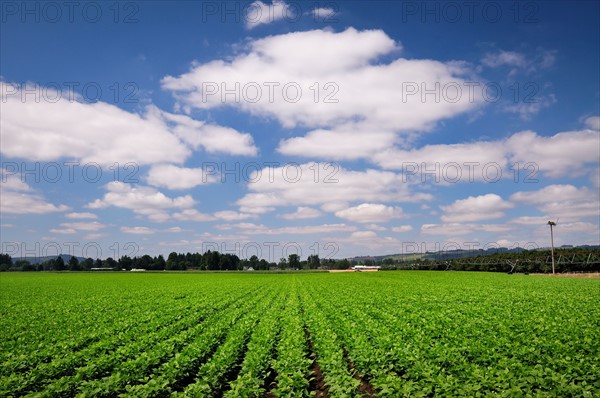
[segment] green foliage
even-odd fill
[[[68,269],[72,271],[77,271],[81,270],[80,263],[79,265],[79,261],[76,256],[71,256],[71,257],[68,263]]]
[[[309,269],[316,269],[320,267],[320,260],[318,255],[316,254],[312,254],[314,255],[309,255],[307,261],[307,265]]]
[[[377,273],[303,274],[99,273],[15,273],[2,274],[0,300],[4,337],[0,342],[0,396],[81,397],[116,397],[209,396],[240,397],[307,397],[326,394],[333,397],[360,397],[368,386],[379,397],[485,396],[572,396],[591,397],[600,395],[600,279],[572,279],[484,273],[381,272]],[[167,264],[199,260],[176,254],[167,258]]]
[[[54,265],[55,270],[59,271],[66,270],[66,267],[63,259],[61,255],[59,255],[56,259]]]
[[[11,256],[7,254],[0,253],[0,271],[6,271],[10,269],[13,264]]]
[[[292,268],[293,269],[299,269],[300,267],[300,259],[298,255],[298,254],[293,253],[288,256],[288,267]]]

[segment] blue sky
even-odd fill
[[[1,201],[2,251],[16,256],[64,253],[95,257],[217,250],[276,261],[292,253],[334,258],[456,248],[549,246],[548,220],[558,220],[556,244],[599,244],[600,115],[599,4],[593,1],[512,2],[362,1],[326,2],[238,2],[202,1],[60,2],[2,2],[0,35],[2,196]]]

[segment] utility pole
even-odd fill
[[[553,226],[556,226],[556,223],[552,221],[548,221],[548,225],[550,226],[551,238],[551,249],[552,269],[552,273],[555,274],[555,265],[554,252],[553,233]]]

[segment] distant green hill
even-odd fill
[[[491,256],[501,254],[521,253],[528,250],[520,247],[510,249],[508,248],[496,248],[469,250],[430,251],[423,253],[415,253],[395,254],[375,256],[357,256],[349,259],[350,261],[359,262],[371,261],[380,262],[386,259],[391,259],[395,261],[434,260],[446,260],[484,256]],[[580,249],[593,250],[600,249],[600,245],[582,245],[580,246],[565,246],[555,249]],[[546,251],[551,249],[549,247],[529,250],[532,251]]]

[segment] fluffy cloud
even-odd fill
[[[316,21],[333,22],[338,20],[334,18],[337,14],[336,10],[332,8],[324,7],[320,7],[322,8],[316,8],[311,11],[311,13],[315,19]]]
[[[450,223],[455,222],[469,222],[494,219],[499,218],[504,216],[504,211],[515,206],[504,200],[497,194],[487,194],[475,197],[471,196],[465,199],[458,200],[450,205],[441,207],[445,214],[441,217],[442,221]]]
[[[172,214],[172,217],[177,220],[184,221],[204,222],[217,220],[216,218],[209,214],[202,213],[195,209],[185,209],[184,211],[178,212]]]
[[[432,199],[430,194],[410,192],[408,184],[402,181],[402,177],[392,172],[381,171],[368,169],[364,171],[351,171],[334,164],[324,163],[308,163],[299,165],[263,168],[260,172],[260,179],[257,174],[251,178],[248,188],[251,192],[236,202],[245,209],[256,208],[267,208],[293,205],[300,206],[322,206],[323,211],[338,211],[348,207],[345,203],[358,201],[367,202],[418,202]]]
[[[458,235],[464,235],[475,232],[488,232],[493,233],[510,231],[511,227],[506,225],[494,224],[476,224],[468,223],[464,224],[460,223],[446,223],[444,224],[423,224],[421,228],[421,233],[425,235],[451,236]]]
[[[496,170],[500,169],[501,174],[506,164],[506,156],[505,149],[497,142],[476,142],[461,144],[447,144],[427,145],[419,149],[407,150],[401,150],[394,148],[390,148],[377,154],[372,159],[383,168],[401,170],[406,179],[418,181],[433,181],[444,183],[483,181],[496,179]]]
[[[250,218],[254,218],[258,217],[254,214],[240,213],[233,211],[221,211],[213,213],[215,217],[221,220],[229,221],[233,221],[242,220]]]
[[[334,160],[349,160],[361,158],[368,158],[377,154],[384,152],[395,144],[398,140],[396,134],[389,132],[369,132],[335,131],[318,129],[310,132],[302,137],[297,137],[286,139],[281,141],[277,151],[285,155],[318,158],[322,158]]]
[[[541,136],[531,131],[518,132],[503,140],[489,141],[478,141],[469,143],[428,145],[408,150],[399,149],[395,144],[398,140],[393,134],[379,133],[352,134],[347,136],[333,132],[319,131],[309,133],[306,137],[293,138],[283,141],[278,150],[287,155],[341,160],[365,158],[385,169],[403,171],[405,181],[436,182],[443,184],[460,183],[479,181],[494,182],[502,178],[515,178],[516,172],[521,181],[526,179],[530,182],[536,180],[541,172],[553,178],[569,175],[592,174],[597,170],[600,157],[600,135],[598,131],[586,130],[563,132],[547,137]]]
[[[243,223],[229,224],[222,224],[216,225],[216,228],[220,230],[224,230],[239,229],[245,230],[249,229],[254,230],[263,230],[268,228],[265,225],[246,222],[241,222]]]
[[[461,144],[450,144],[428,145],[418,149],[402,150],[391,148],[376,155],[371,159],[384,168],[401,170],[408,180],[429,181],[437,181],[444,183],[483,181],[497,181],[498,169],[501,177],[512,178],[518,173],[519,181],[533,182],[539,178],[538,172],[543,172],[546,176],[554,178],[569,175],[579,175],[597,170],[600,157],[600,133],[596,131],[580,130],[559,133],[548,137],[541,136],[531,131],[525,131],[514,134],[506,139],[487,142],[483,141]]]
[[[170,209],[189,209],[196,203],[190,195],[188,195],[171,198],[151,187],[141,186],[136,186],[117,181],[106,184],[107,192],[102,199],[98,199],[88,204],[87,207],[93,209],[99,209],[106,208],[111,206],[129,209],[140,215],[146,216],[153,221],[160,222],[168,220],[170,216],[166,211]]]
[[[363,256],[367,254],[384,253],[397,253],[402,251],[403,243],[397,239],[391,236],[380,236],[374,231],[359,230],[351,233],[349,236],[335,238],[335,241],[339,246],[341,252],[348,253],[348,255],[359,255]]]
[[[577,175],[593,169],[585,167],[592,164],[597,168],[600,157],[600,133],[596,131],[584,130],[559,133],[550,137],[542,137],[530,131],[521,132],[513,135],[505,143],[506,149],[510,156],[511,162],[519,162],[523,163],[530,162],[535,163],[540,170],[550,177],[558,177],[568,175]]]
[[[542,216],[524,216],[513,219],[509,222],[512,223],[523,225],[541,225],[547,223],[548,219],[546,217]]]
[[[56,228],[50,229],[50,233],[63,234],[74,234],[82,231],[91,232],[95,232],[101,230],[107,226],[96,221],[92,222],[81,222],[61,223],[60,226],[62,228]],[[73,214],[78,214],[76,213],[70,213]],[[83,218],[88,218],[87,216]]]
[[[317,218],[322,214],[319,210],[309,207],[299,206],[296,211],[292,213],[288,213],[279,215],[280,218],[288,220],[303,219]]]
[[[122,227],[121,226],[120,231],[124,233],[130,234],[147,235],[156,233],[157,232],[153,229],[147,227],[143,227],[137,226],[135,227]]]
[[[104,165],[133,162],[139,165],[158,163],[181,163],[192,153],[190,147],[195,149],[201,146],[209,152],[221,152],[235,154],[254,155],[257,151],[250,136],[231,129],[194,120],[187,116],[166,113],[153,106],[148,106],[143,114],[128,112],[105,102],[86,103],[44,87],[35,86],[30,89],[43,94],[42,99],[23,95],[20,85],[1,82],[3,116],[0,121],[2,144],[0,151],[4,156],[39,161],[50,161],[64,158],[80,160],[84,163],[95,162]]]
[[[594,130],[600,130],[600,116],[593,116],[585,119],[584,123],[587,128]]]
[[[495,53],[487,53],[482,60],[482,64],[486,66],[494,68],[502,66],[507,66],[511,67],[524,68],[529,64],[524,54],[512,51],[500,51]]]
[[[549,94],[544,96],[538,96],[535,101],[525,102],[527,101],[517,102],[513,102],[505,103],[501,105],[501,110],[508,113],[513,113],[519,115],[520,118],[525,121],[529,121],[533,116],[539,113],[542,109],[551,107],[553,105],[557,102],[556,96],[553,94]]]
[[[345,224],[324,224],[320,225],[311,226],[293,227],[285,227],[265,230],[260,233],[267,235],[292,234],[318,234],[338,232],[351,231],[355,230],[355,227],[349,226]]]
[[[356,227],[351,226],[344,224],[321,224],[323,225],[318,225],[286,227],[271,228],[263,225],[258,225],[253,229],[248,226],[245,230],[245,232],[255,235],[292,235],[296,234],[301,235],[307,234],[310,235],[314,235],[327,233],[344,232],[355,231]]]
[[[363,223],[377,223],[386,222],[396,218],[404,217],[404,215],[401,208],[397,207],[388,206],[381,204],[363,203],[357,206],[338,211],[334,214],[338,217],[351,221]]]
[[[90,233],[92,234],[88,234],[84,235],[84,239],[89,240],[95,240],[104,238],[109,236],[108,234],[102,233]]]
[[[533,56],[528,56],[521,52],[501,50],[485,54],[485,55],[481,61],[482,65],[491,68],[507,67],[511,69],[509,75],[511,76],[521,71],[529,73],[548,68],[554,65],[556,58],[556,51],[541,49],[543,48],[539,48],[534,52],[532,52]]]
[[[74,229],[70,228],[57,229],[59,228],[52,228],[54,229],[50,229],[49,232],[57,234],[74,234],[78,232]]]
[[[555,220],[560,217],[563,221],[578,221],[583,217],[588,217],[592,216],[597,217],[600,215],[600,193],[584,187],[580,188],[568,184],[564,185],[550,185],[535,191],[524,191],[513,194],[510,198],[511,201],[535,206],[539,210],[544,213],[546,220]]]
[[[148,184],[158,187],[164,187],[170,189],[188,189],[200,185],[215,182],[216,178],[214,175],[205,173],[205,171],[201,168],[186,168],[173,165],[153,165],[148,172],[147,180]]]
[[[394,135],[404,132],[430,129],[438,121],[473,109],[481,103],[480,94],[470,98],[466,81],[472,79],[471,72],[462,62],[444,63],[431,60],[414,60],[397,58],[387,63],[379,62],[381,55],[393,56],[399,52],[401,46],[380,30],[359,31],[350,27],[344,31],[318,30],[288,33],[250,41],[245,52],[227,60],[217,60],[193,66],[190,71],[177,77],[167,76],[162,81],[163,88],[172,91],[184,107],[204,109],[226,106],[238,108],[248,113],[277,119],[285,128],[304,126],[315,129],[303,137],[296,137],[280,142],[279,151],[286,154],[299,154],[304,149],[318,150],[324,156],[349,152],[337,149],[346,139],[356,141],[355,135],[365,138],[367,134],[375,134],[389,142],[395,140]],[[350,153],[358,151],[357,156],[364,156],[384,148],[376,139],[361,140],[363,145],[352,146]],[[438,91],[443,100],[421,97],[425,88]],[[227,94],[225,90],[234,90],[239,95]],[[461,90],[461,95],[454,95],[457,87]]]
[[[413,230],[413,227],[409,225],[404,225],[400,226],[394,227],[392,229],[393,232],[401,233],[405,232],[409,232]]]
[[[96,221],[91,222],[81,222],[61,223],[60,226],[69,229],[73,229],[79,231],[97,231],[106,227],[107,226]]]
[[[0,175],[2,182],[0,185],[0,213],[5,214],[41,214],[57,212],[64,212],[70,209],[68,206],[62,204],[56,205],[47,202],[43,196],[37,192],[25,182],[22,181],[19,176],[8,172],[4,169],[0,169]],[[4,147],[4,140],[2,144]]]
[[[587,222],[574,222],[570,223],[560,223],[560,230],[562,231],[574,233],[576,232],[580,232],[588,234],[591,236],[599,237],[599,228],[598,224],[595,224]]]
[[[169,123],[172,124],[171,131],[178,137],[194,149],[202,148],[210,153],[224,153],[233,155],[248,156],[254,156],[258,154],[258,150],[254,144],[252,136],[247,133],[242,133],[232,128],[216,125],[193,119],[185,115],[161,112],[161,116]]]
[[[357,232],[353,232],[350,236],[351,239],[362,240],[367,239],[371,239],[377,237],[376,233],[372,231],[355,231]]]
[[[97,215],[94,214],[89,212],[71,212],[73,213],[69,213],[65,214],[65,217],[71,219],[97,219]]]
[[[242,13],[244,17],[246,26],[248,29],[252,29],[260,25],[272,23],[285,17],[290,18],[295,18],[294,7],[291,7],[283,1],[276,0],[271,3],[267,4],[261,1],[256,1],[244,7],[244,9]]]

